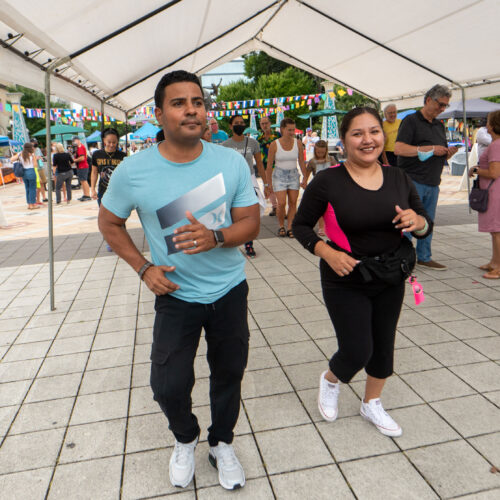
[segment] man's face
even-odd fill
[[[79,139],[75,139],[73,142],[73,147],[78,148],[80,146],[81,142]]]
[[[260,122],[260,125],[263,132],[268,133],[271,131],[271,123],[269,118],[267,117],[263,117]]]
[[[165,87],[162,108],[155,108],[155,115],[158,122],[162,127],[165,133],[165,137],[177,142],[192,141],[200,140],[206,121],[206,112],[203,97],[199,86],[192,82],[178,82]]]
[[[306,130],[307,137],[308,136],[310,137],[312,135],[312,131],[313,130],[310,129]]]
[[[218,124],[216,120],[212,118],[209,123],[211,132],[215,134],[218,132]]]
[[[449,105],[449,97],[441,97],[434,99],[428,97],[425,103],[424,108],[427,114],[433,119],[446,110]]]
[[[387,121],[387,122],[392,123],[394,123],[397,117],[397,111],[396,107],[391,107],[387,109],[384,114]]]

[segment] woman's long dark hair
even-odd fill
[[[354,118],[363,114],[369,114],[376,118],[382,128],[383,123],[381,118],[377,110],[371,107],[358,107],[351,110],[343,117],[342,122],[340,128],[340,137],[343,142],[348,131]]]
[[[31,155],[34,154],[34,147],[32,143],[28,142],[24,144],[22,153],[21,154],[22,157],[24,162],[27,163],[29,160]]]

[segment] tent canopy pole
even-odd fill
[[[50,112],[51,108],[50,97],[50,78],[53,71],[59,66],[69,61],[70,57],[68,57],[55,61],[46,69],[45,76],[45,101],[46,135],[46,157],[47,161],[48,191],[48,232],[49,254],[49,268],[50,290],[50,308],[52,312],[56,309],[55,304],[54,264],[53,224],[52,177],[52,165],[51,144],[50,121]]]

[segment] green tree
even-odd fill
[[[245,75],[256,82],[262,75],[267,75],[271,73],[278,73],[290,67],[290,65],[282,61],[273,58],[262,51],[258,52],[252,52],[244,56],[243,55]]]
[[[232,101],[247,100],[255,98],[255,85],[252,81],[248,81],[243,79],[240,79],[220,87],[219,90],[218,101]]]
[[[9,87],[9,92],[22,92],[21,105],[27,108],[45,108],[45,95],[38,91],[19,85],[13,87]],[[28,118],[25,114],[25,120],[30,136],[39,131],[45,128],[45,118]],[[62,102],[51,102],[51,106],[57,108],[67,108],[69,104]],[[44,138],[39,138],[41,143],[44,143]]]

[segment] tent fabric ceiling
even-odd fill
[[[335,0],[235,0],[229,4],[226,0],[146,0],[139,2],[112,0],[105,2],[93,0],[53,0],[49,3],[31,0],[0,0],[0,80],[15,82],[43,91],[44,71],[48,59],[70,58],[52,79],[53,95],[99,109],[101,100],[108,102],[105,113],[123,120],[124,113],[142,105],[152,98],[157,81],[167,71],[183,69],[200,74],[216,66],[253,50],[264,50],[269,54],[325,78],[351,87],[380,102],[395,102],[401,107],[421,105],[423,93],[435,83],[450,85],[454,90],[454,98],[460,98],[460,86],[465,87],[467,98],[500,94],[500,69],[496,63],[500,44],[500,32],[497,28],[500,6],[498,0],[398,0],[359,0],[355,3]],[[8,40],[8,33],[23,36]],[[30,63],[22,54],[29,52]],[[14,52],[6,47],[13,42]]]

